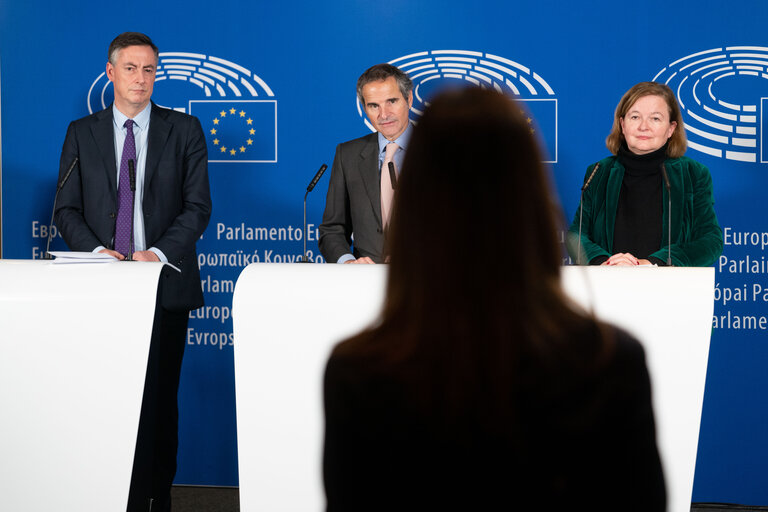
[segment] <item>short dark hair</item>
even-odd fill
[[[357,82],[357,97],[361,104],[365,103],[362,93],[363,87],[369,83],[379,81],[383,81],[390,77],[394,77],[398,85],[398,87],[404,99],[407,100],[413,88],[413,83],[406,73],[395,66],[385,63],[381,63],[373,66],[367,69],[359,78]]]
[[[612,154],[617,154],[621,144],[625,141],[620,121],[634,104],[642,97],[649,96],[659,96],[664,100],[668,107],[670,122],[676,122],[676,127],[668,142],[666,153],[669,158],[677,158],[683,156],[687,148],[687,139],[680,109],[677,101],[673,92],[667,85],[654,82],[641,82],[629,89],[621,99],[615,111],[612,129],[606,140],[606,146]]]
[[[156,60],[158,59],[159,51],[157,47],[152,41],[150,37],[142,33],[136,32],[124,32],[116,37],[109,45],[108,54],[108,61],[114,65],[117,60],[117,53],[122,49],[131,46],[147,46],[151,47],[155,55]]]

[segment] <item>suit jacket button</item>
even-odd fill
[[[109,215],[110,218],[115,218],[116,216],[117,215],[113,212],[112,211]]]

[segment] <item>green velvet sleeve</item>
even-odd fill
[[[709,170],[704,166],[690,159],[681,159],[686,176],[684,190],[685,196],[682,228],[679,233],[672,233],[671,257],[673,266],[686,266],[701,267],[713,265],[722,252],[723,248],[723,235],[714,210],[714,201],[712,180]],[[668,244],[665,236],[661,249],[650,255],[666,261],[668,250]]]
[[[608,169],[605,161],[600,161],[601,167],[592,179],[589,186],[584,192],[574,215],[573,221],[567,234],[566,241],[568,252],[574,263],[586,265],[594,258],[600,256],[610,257],[607,247],[607,241],[599,234],[599,230],[594,221],[598,209],[603,207],[605,201],[604,184],[604,176],[607,175]],[[584,184],[588,180],[596,164],[588,166],[584,179]],[[579,227],[581,223],[581,242],[579,245]],[[578,254],[580,246],[581,258]]]

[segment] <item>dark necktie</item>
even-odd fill
[[[131,243],[132,220],[133,214],[133,199],[134,193],[131,189],[129,175],[129,161],[133,161],[135,173],[136,154],[135,140],[133,130],[134,120],[128,119],[124,125],[127,129],[121,161],[120,168],[118,190],[118,211],[116,220],[115,235],[115,250],[121,254],[126,255],[134,250]]]
[[[384,228],[388,227],[391,213],[391,209],[394,193],[388,167],[389,162],[393,161],[394,156],[399,147],[395,142],[389,142],[385,149],[385,157],[382,164],[380,175],[381,208],[382,218],[382,225]]]

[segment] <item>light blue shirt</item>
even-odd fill
[[[134,252],[148,250],[154,252],[163,263],[168,261],[164,254],[159,249],[152,247],[147,249],[143,217],[143,210],[142,205],[147,153],[147,144],[150,121],[151,103],[149,103],[142,111],[133,118],[134,123],[133,128],[136,150],[136,185],[133,218],[134,224]],[[113,116],[113,128],[116,164],[117,170],[116,183],[119,183],[120,167],[124,145],[127,134],[127,129],[124,125],[129,118],[125,115],[113,104],[112,108]],[[105,248],[101,246],[96,248],[93,252],[97,252]]]
[[[380,170],[385,158],[386,147],[390,142],[394,142],[398,145],[398,149],[393,157],[396,173],[399,177],[406,149],[413,131],[413,127],[410,121],[405,131],[393,141],[389,141],[385,136],[378,132],[378,139],[379,153],[378,166]],[[354,255],[350,253],[346,253],[339,257],[337,263],[341,264],[355,259]]]
[[[399,176],[406,149],[413,131],[413,127],[409,122],[408,126],[404,132],[398,137],[394,141],[390,141],[379,132],[378,133],[379,157],[379,168],[380,170],[385,157],[386,147],[390,142],[395,142],[399,147],[393,158],[397,175]]]

